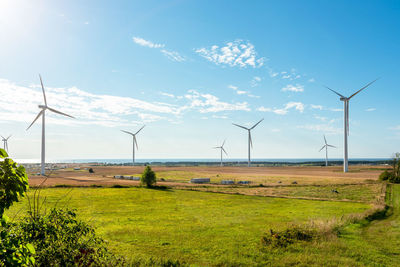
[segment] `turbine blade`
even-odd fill
[[[325,148],[326,146],[325,144],[319,151],[319,152]]]
[[[251,133],[249,130],[249,138],[251,146],[252,149],[253,147],[251,135]]]
[[[1,139],[6,139],[1,135],[0,136],[3,138]]]
[[[222,147],[220,147],[213,147],[213,149],[218,149]]]
[[[47,102],[44,88],[41,75],[39,74],[41,84],[42,88],[43,95],[45,104],[45,106],[47,106]]]
[[[264,118],[262,119],[258,122],[252,127],[249,129],[252,130],[253,129],[260,123],[264,120]]]
[[[9,135],[6,139],[7,140],[13,135]]]
[[[232,124],[236,126],[244,129],[249,130],[249,129],[243,126],[233,123]]]
[[[223,141],[223,145],[222,143],[221,148],[224,146],[226,139]]]
[[[327,143],[326,138],[324,134],[324,136],[325,146]]]
[[[34,120],[29,126],[26,130],[28,130],[36,121],[43,113],[45,111],[43,110],[41,111],[40,111]]]
[[[136,146],[136,147],[138,151],[138,146],[137,142],[136,137],[137,136],[133,135],[134,142]]]
[[[335,148],[338,148],[336,146],[330,145],[328,144],[327,146]]]
[[[135,135],[139,133],[145,126],[145,125],[139,129],[135,134]]]
[[[49,107],[46,108],[55,113],[57,113],[68,117],[73,118],[75,119],[76,118],[72,116],[65,113],[61,112]]]
[[[123,132],[131,135],[134,136],[134,134],[130,132],[124,130],[120,130]]]
[[[224,148],[222,147],[221,146],[222,151],[228,156],[228,155]]]
[[[369,83],[365,86],[356,92],[347,99],[350,99],[357,94],[368,87],[379,79],[378,77],[377,79],[376,79],[373,81]]]
[[[330,88],[326,86],[325,87],[339,96],[345,98],[344,96]]]

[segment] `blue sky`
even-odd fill
[[[398,88],[400,53],[400,3],[396,1],[19,1],[4,0],[0,5],[0,135],[14,134],[9,142],[10,154],[17,158],[40,158],[40,123],[25,131],[39,110],[36,106],[42,102],[38,74],[42,75],[46,89],[49,105],[75,116],[75,120],[52,114],[47,115],[47,158],[130,158],[132,140],[119,129],[134,131],[146,123],[145,129],[137,137],[139,145],[138,158],[217,158],[219,151],[210,149],[226,140],[226,149],[230,158],[245,158],[247,149],[246,131],[231,125],[235,123],[249,126],[261,119],[265,119],[253,132],[254,147],[252,154],[254,158],[315,158],[325,156],[317,151],[323,144],[323,133],[327,136],[328,142],[339,148],[330,150],[330,157],[341,158],[343,151],[343,118],[342,102],[323,86],[326,85],[348,96],[376,78],[382,78],[350,101],[349,157],[388,157],[400,147],[400,123],[397,110],[400,97]]]

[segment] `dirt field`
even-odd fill
[[[379,175],[388,166],[363,166],[351,166],[349,173],[343,173],[342,168],[337,166],[333,167],[254,167],[250,168],[244,167],[174,167],[154,166],[153,169],[157,174],[158,184],[172,186],[203,186],[188,183],[191,178],[202,177],[206,177],[211,179],[212,186],[223,186],[219,184],[221,180],[233,180],[237,182],[243,180],[247,180],[252,182],[252,184],[262,184],[266,186],[282,185],[290,185],[295,182],[299,185],[363,184],[364,183],[370,183],[377,180]],[[144,168],[143,166],[90,166],[94,171],[93,175],[88,172],[89,165],[79,164],[80,170],[73,170],[77,165],[70,165],[65,169],[61,169],[47,172],[49,176],[43,185],[48,186],[63,185],[88,186],[92,185],[111,186],[116,184],[123,185],[138,185],[137,181],[114,179],[114,175],[127,175],[140,176]],[[29,176],[29,181],[31,186],[36,186],[43,182],[44,177],[33,174],[38,170],[28,170]]]

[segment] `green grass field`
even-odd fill
[[[272,253],[262,252],[260,242],[262,234],[271,228],[277,230],[282,229],[291,223],[301,223],[314,219],[337,218],[345,214],[362,212],[370,208],[369,204],[359,203],[287,199],[199,192],[178,190],[160,190],[136,188],[50,188],[41,190],[41,196],[46,198],[46,207],[66,207],[77,209],[80,218],[96,227],[98,234],[107,240],[112,250],[133,260],[140,258],[145,259],[152,257],[178,260],[191,264],[202,265],[255,265],[281,258],[281,262],[287,262],[286,252],[277,251]],[[27,199],[13,206],[6,214],[15,220],[27,210]],[[294,252],[297,258],[303,254]]]

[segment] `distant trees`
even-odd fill
[[[156,175],[154,171],[152,170],[150,166],[146,166],[146,167],[143,173],[142,174],[141,179],[141,183],[147,186],[148,187],[152,187],[156,182]]]
[[[385,170],[379,177],[380,180],[384,181],[388,181],[392,183],[400,183],[400,154],[399,152],[395,152],[392,158],[392,170],[388,171],[389,170]]]

